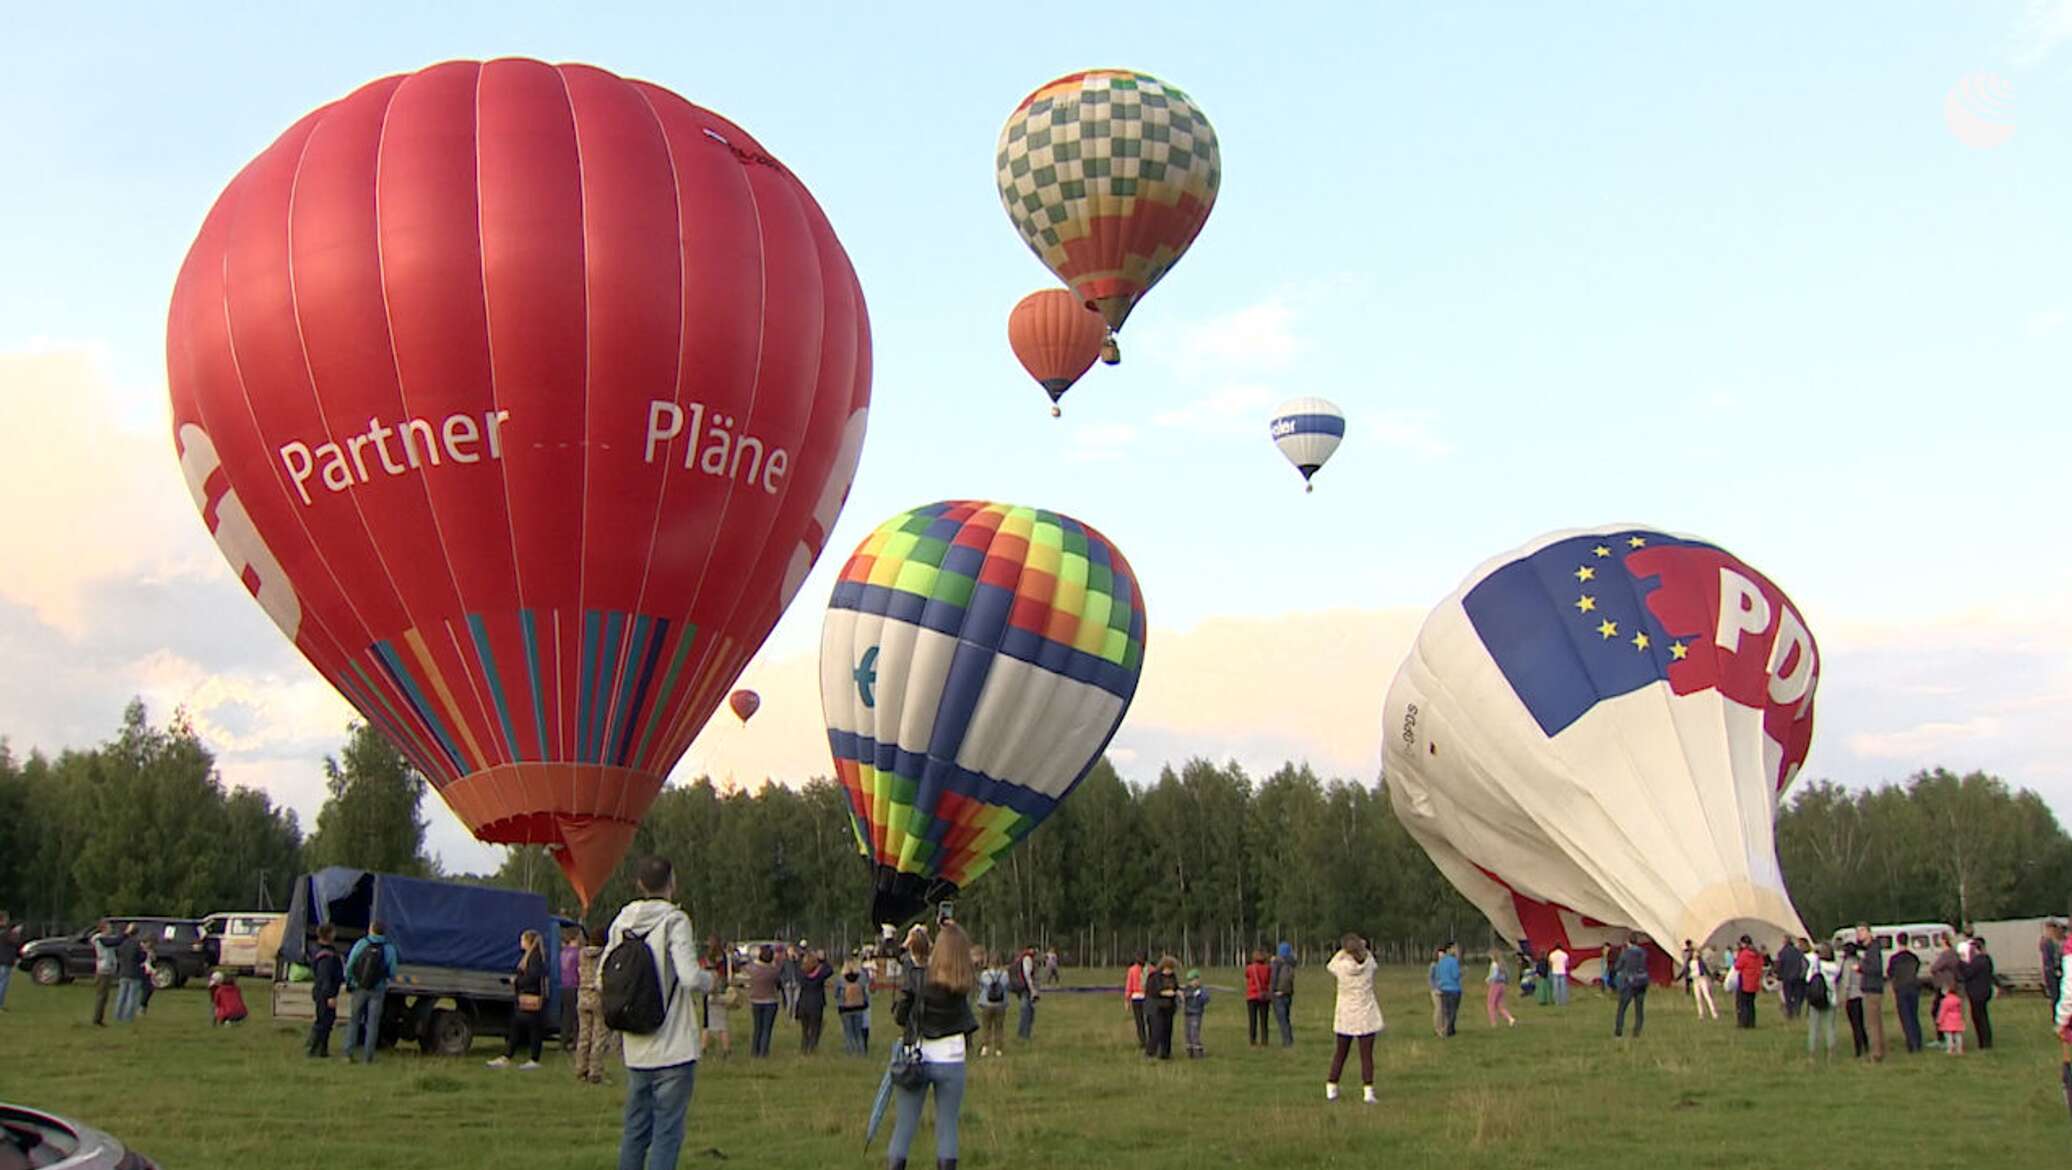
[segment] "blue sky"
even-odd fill
[[[277,6],[115,6],[83,16],[43,6],[9,15],[17,53],[0,81],[0,353],[37,355],[0,397],[16,400],[0,463],[40,443],[28,387],[73,387],[109,424],[86,435],[164,465],[127,490],[139,498],[180,491],[163,425],[163,316],[173,274],[204,212],[230,175],[300,114],[373,78],[450,58],[518,54],[588,62],[664,84],[746,126],[815,191],[856,263],[873,315],[877,372],[871,434],[831,561],[887,513],[945,495],[1001,498],[1059,508],[1105,529],[1137,564],[1158,638],[1201,637],[1223,620],[1255,623],[1207,659],[1257,685],[1244,663],[1283,621],[1422,612],[1480,560],[1546,529],[1630,518],[1711,537],[1775,577],[1832,648],[1813,772],[1867,781],[1936,759],[1996,765],[2072,814],[2072,778],[2037,706],[2072,702],[2062,645],[2072,562],[2061,541],[2072,384],[2072,3],[1498,6],[1194,4],[615,6],[355,4],[292,14]],[[1054,422],[1003,344],[1007,309],[1051,279],[1014,235],[991,187],[999,123],[1029,89],[1057,74],[1102,64],[1142,68],[1188,89],[1218,129],[1226,177],[1198,244],[1129,322],[1123,367],[1095,369]],[[221,649],[187,645],[173,601],[113,600],[199,571],[200,527],[162,539],[85,479],[54,506],[89,510],[11,552],[95,566],[1,588],[0,646],[108,665],[64,700],[0,693],[0,728],[21,742],[76,742],[102,733],[131,691],[204,705],[238,678],[299,680],[249,600],[221,608]],[[1264,433],[1273,403],[1303,393],[1335,399],[1350,419],[1346,444],[1307,497]],[[1967,145],[1945,120],[1946,95],[1976,74],[2010,85],[2006,142]],[[815,582],[777,630],[767,664],[812,653],[825,585]],[[1261,759],[1305,745],[1265,722],[1203,747]],[[745,772],[807,768],[795,747],[693,752]],[[333,718],[318,705],[293,715],[222,700],[226,743],[253,721]],[[1117,742],[1147,760],[1195,741],[1155,722]],[[309,735],[282,731],[243,773],[267,784]],[[1362,773],[1354,748],[1315,748],[1339,769]],[[1393,660],[1341,667],[1385,687]],[[1877,691],[1904,675],[1911,701]],[[1174,682],[1193,701],[1213,681]]]

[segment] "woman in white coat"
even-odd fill
[[[1339,1096],[1339,1080],[1351,1048],[1357,1041],[1360,1056],[1364,1103],[1375,1104],[1373,1047],[1376,1035],[1385,1027],[1374,989],[1377,964],[1369,951],[1365,940],[1354,934],[1347,934],[1338,953],[1329,961],[1328,970],[1338,980],[1334,1015],[1335,1049],[1326,1086],[1328,1100],[1336,1101]]]

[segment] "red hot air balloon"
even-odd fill
[[[729,707],[744,726],[758,710],[761,703],[759,694],[751,689],[737,689],[729,696]]]
[[[167,334],[175,445],[196,504],[245,586],[317,669],[402,750],[481,840],[550,845],[586,905],[613,870],[666,776],[802,584],[844,502],[864,438],[871,364],[866,306],[848,259],[818,206],[797,179],[740,128],[664,89],[587,66],[504,60],[448,63],[372,83],[300,120],[231,182],[204,221],[175,285]]]
[[[1063,394],[1101,357],[1109,331],[1100,316],[1065,289],[1047,289],[1025,296],[1011,312],[1008,329],[1010,343],[1018,360],[1051,397],[1053,418],[1061,413],[1058,403]]]

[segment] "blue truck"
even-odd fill
[[[545,897],[533,893],[333,867],[299,877],[283,927],[272,989],[273,1013],[278,1020],[314,1020],[314,1004],[306,974],[319,926],[331,924],[341,957],[375,920],[383,922],[399,956],[398,973],[387,988],[378,1042],[385,1048],[409,1039],[428,1054],[466,1056],[477,1036],[508,1036],[516,999],[513,983],[523,930],[538,930],[546,944],[551,992],[545,1018],[550,1035],[560,1017],[557,952],[563,920],[550,913]],[[338,1004],[343,1027],[346,1004]]]

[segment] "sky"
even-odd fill
[[[1873,785],[1931,766],[1989,769],[2038,792],[2072,825],[2072,558],[2065,541],[2072,425],[2072,0],[1809,6],[1258,4],[989,6],[771,3],[759,5],[350,4],[290,12],[275,5],[37,7],[9,15],[17,52],[0,80],[0,688],[0,731],[18,751],[92,745],[111,734],[129,697],[190,712],[231,782],[263,788],[312,822],[351,711],[290,648],[226,569],[186,496],[169,437],[163,330],[173,276],[205,212],[230,176],[303,113],[374,78],[454,58],[517,55],[586,62],[662,84],[746,127],[814,191],[857,267],[874,324],[871,428],[852,495],[817,571],[741,680],[765,698],[751,725],[718,714],[675,775],[794,782],[829,772],[814,667],[822,602],[845,552],[885,516],[940,497],[1005,499],[1060,510],[1100,527],[1137,568],[1152,622],[1142,689],[1110,755],[1132,780],[1194,755],[1236,759],[1258,775],[1292,758],[1335,776],[1374,778],[1382,695],[1423,614],[1482,560],[1550,529],[1632,521],[1706,536],[1773,577],[1803,610],[1825,656],[1809,776]],[[1123,365],[1089,374],[1056,422],[1003,343],[1008,308],[1052,279],[1016,238],[992,188],[999,126],[1023,95],[1052,76],[1120,64],[1182,85],[1217,127],[1225,177],[1197,244],[1129,321]],[[1348,415],[1348,438],[1309,496],[1266,436],[1274,404],[1307,393],[1332,398]],[[443,808],[428,807],[433,848],[456,869],[497,864]]]

